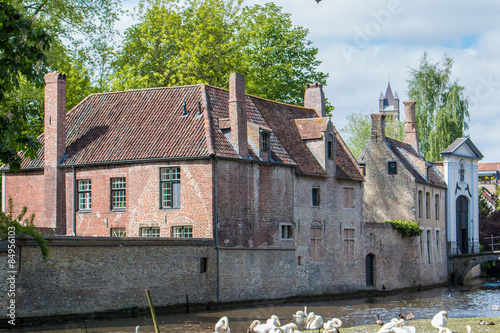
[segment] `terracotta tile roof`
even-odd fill
[[[415,150],[411,145],[402,142],[388,137],[386,137],[386,142],[391,150],[398,158],[406,169],[410,172],[417,182],[430,184],[436,186],[444,188],[447,187],[439,173],[437,168],[433,164],[428,162],[419,154]],[[429,167],[429,180],[426,179],[427,167]]]
[[[478,171],[493,171],[500,170],[500,163],[496,162],[497,163],[478,163]]]
[[[219,128],[219,122],[224,123],[229,116],[228,105],[229,92],[223,89],[202,85],[146,89],[90,95],[67,114],[66,139],[66,153],[61,164],[64,166],[112,163],[139,160],[147,160],[192,157],[207,157],[211,155],[227,158],[240,158],[230,141]],[[313,109],[275,102],[252,96],[246,95],[247,120],[258,127],[270,131],[271,161],[296,166],[299,174],[324,177],[329,177],[302,139],[300,130],[296,123],[297,119],[316,118],[302,123],[310,123],[307,137],[320,137],[327,123],[324,119],[319,118]],[[338,134],[335,130],[337,141],[337,177],[347,179],[363,181],[356,162]],[[44,134],[38,138],[42,145],[37,158],[32,161],[23,157],[22,169],[43,168]],[[258,142],[249,143],[249,154],[252,159],[259,161]]]

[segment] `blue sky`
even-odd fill
[[[438,0],[323,0],[318,4],[313,0],[273,0],[286,12],[291,13],[293,23],[309,29],[309,38],[319,50],[318,59],[323,62],[319,69],[329,74],[325,94],[335,107],[332,120],[338,129],[345,125],[347,115],[351,113],[378,113],[378,98],[381,92],[385,92],[389,78],[393,91],[397,92],[401,101],[407,100],[407,82],[410,68],[417,68],[422,55],[425,50],[434,62],[442,60],[445,55],[454,59],[453,78],[466,88],[466,94],[470,101],[470,128],[468,132],[473,142],[484,155],[482,162],[500,162],[500,150],[497,146],[500,136],[500,109],[499,105],[500,83],[500,0]],[[138,0],[126,0],[124,8],[133,8]],[[126,18],[119,25],[120,31],[133,22]],[[244,0],[244,5],[270,2],[258,0]]]

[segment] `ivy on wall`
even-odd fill
[[[385,221],[383,222],[386,223],[391,223],[393,227],[397,230],[402,234],[403,238],[410,237],[420,236],[422,232],[422,231],[417,223],[413,221],[408,221],[401,219],[395,219],[397,220]]]

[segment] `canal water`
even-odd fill
[[[312,311],[328,319],[335,317],[342,319],[344,327],[375,323],[375,319],[378,314],[382,320],[387,321],[399,314],[413,313],[415,319],[421,319],[432,318],[438,311],[447,310],[449,318],[482,317],[495,317],[500,316],[500,311],[493,310],[493,305],[500,305],[500,280],[477,280],[464,286],[444,287],[430,290],[415,292],[403,292],[385,296],[345,299],[337,299],[274,304],[266,306],[249,304],[241,308],[232,308],[214,311],[179,313],[158,316],[159,328],[162,333],[209,333],[214,332],[214,326],[221,316],[229,317],[229,325],[232,333],[246,333],[251,322],[256,319],[265,320],[274,314],[280,318],[282,325],[291,322],[296,311],[301,310],[306,306],[308,312]],[[116,318],[105,320],[90,320],[51,326],[26,328],[13,332],[34,332],[55,333],[68,332],[72,333],[99,332],[135,332],[136,326],[140,325],[139,332],[155,332],[150,315],[145,315],[133,318]]]

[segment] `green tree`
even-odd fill
[[[446,57],[439,63],[432,63],[425,51],[418,69],[410,69],[410,77],[407,81],[409,90],[408,97],[417,101],[416,108],[416,117],[420,151],[426,160],[441,160],[440,152],[444,151],[454,140],[464,136],[467,129],[469,116],[467,99],[464,95],[464,87],[458,84],[458,80],[451,82],[451,73],[453,62],[452,58]]]
[[[273,4],[259,5],[241,8],[242,1],[230,0],[188,0],[180,4],[176,1],[163,1],[143,2],[148,5],[141,16],[139,23],[131,27],[126,31],[123,45],[113,66],[115,70],[114,74],[113,88],[117,90],[158,86],[183,85],[202,83],[226,88],[230,72],[236,71],[245,75],[248,93],[283,102],[302,104],[305,84],[319,82],[325,84],[327,75],[316,70],[320,63],[316,58],[317,51],[306,38],[308,31],[301,27],[293,27],[289,14],[281,13],[281,8]]]
[[[35,86],[43,86],[43,70],[47,60],[44,52],[49,48],[51,39],[45,30],[34,27],[31,21],[24,17],[13,7],[0,1],[0,162],[8,164],[11,170],[19,170],[21,160],[17,153],[23,149],[29,158],[35,158],[39,144],[36,138],[29,129],[37,114],[29,111],[32,105],[26,106],[22,104],[14,103],[6,97],[21,86],[28,82]]]
[[[318,83],[326,84],[327,75],[317,70],[322,61],[316,59],[318,49],[313,47],[311,41],[307,39],[308,30],[302,27],[293,25],[289,13],[283,13],[280,7],[271,2],[264,5],[256,5],[244,8],[237,22],[238,58],[238,71],[244,73],[249,93],[269,99],[299,105],[303,104],[304,91],[306,83]]]
[[[370,115],[361,113],[354,113],[347,116],[347,124],[339,129],[340,132],[350,150],[356,158],[358,158],[369,141],[371,137],[371,129],[372,123]],[[391,116],[386,116],[386,136],[399,140],[403,140],[403,134],[404,124],[396,118]]]

